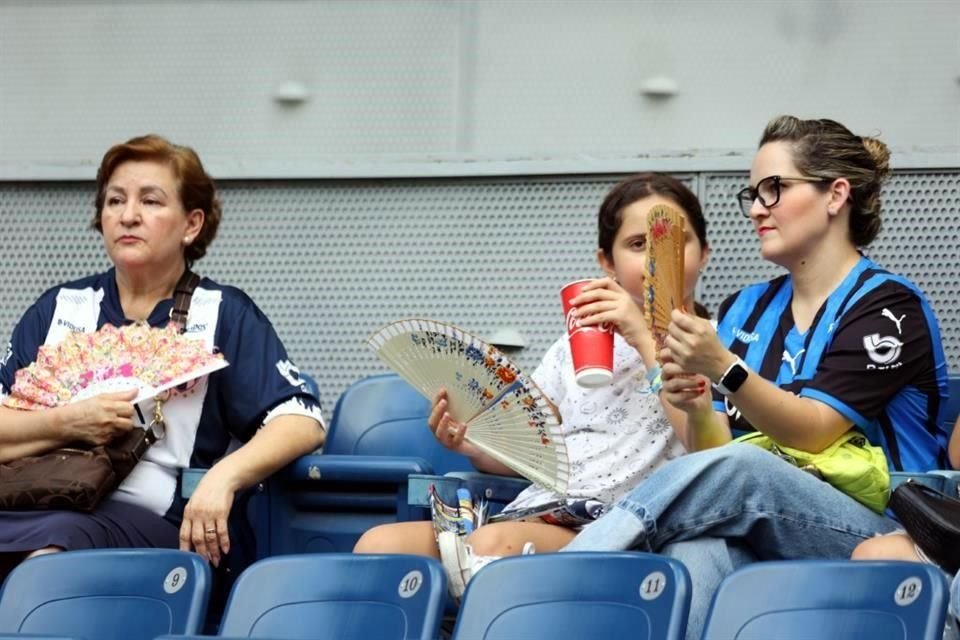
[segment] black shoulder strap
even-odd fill
[[[175,286],[173,305],[170,312],[170,320],[177,325],[181,332],[185,331],[193,292],[200,282],[200,277],[187,268]]]

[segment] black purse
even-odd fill
[[[947,572],[953,574],[960,570],[960,501],[926,485],[908,480],[894,490],[888,505],[918,547],[934,562]]]
[[[126,434],[104,445],[92,447],[82,444],[59,448],[41,455],[24,457],[6,464],[0,464],[0,510],[69,510],[91,512],[97,507],[103,498],[117,488],[143,457],[150,446],[165,436],[165,423],[162,412],[162,401],[157,399],[152,422],[144,429],[134,428]],[[184,332],[193,292],[200,280],[198,276],[187,269],[175,287],[174,304],[170,314],[171,320]]]

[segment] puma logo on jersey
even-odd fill
[[[801,349],[795,355],[791,355],[787,350],[784,350],[782,354],[782,362],[786,362],[790,366],[792,374],[796,377],[797,371],[797,361],[800,357],[805,351],[805,349]]]
[[[881,313],[882,317],[884,317],[890,320],[896,324],[898,332],[898,334],[902,335],[902,328],[901,323],[906,317],[906,313],[898,319],[888,308],[884,308]]]

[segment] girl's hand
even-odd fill
[[[660,353],[661,361],[674,363],[684,372],[699,374],[706,377],[712,382],[716,382],[736,359],[721,343],[710,321],[673,310],[664,349]]]
[[[448,412],[448,399],[446,389],[441,389],[436,396],[428,421],[428,425],[437,439],[444,447],[461,454],[468,455],[472,452],[464,441],[467,425],[454,420]]]
[[[613,325],[618,333],[632,346],[638,350],[652,343],[652,336],[642,310],[630,295],[613,278],[605,277],[586,284],[578,295],[569,301],[575,308],[573,312],[582,326],[594,326],[606,323]]]

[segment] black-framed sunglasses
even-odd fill
[[[758,199],[765,208],[772,208],[778,204],[781,196],[781,183],[793,181],[812,183],[831,182],[830,178],[814,177],[791,177],[776,175],[771,175],[759,181],[755,187],[746,187],[738,192],[736,197],[743,215],[749,219],[750,211],[754,202]]]

